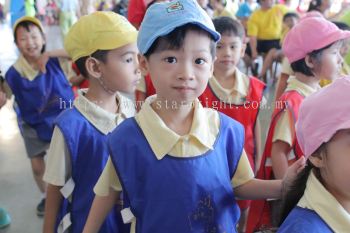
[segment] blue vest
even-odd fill
[[[290,213],[279,229],[277,233],[333,233],[333,232],[329,226],[324,221],[315,211],[304,208],[299,207],[295,207]]]
[[[74,97],[73,92],[61,68],[57,58],[50,58],[46,66],[47,73],[39,73],[35,79],[31,81],[21,76],[19,72],[12,66],[6,73],[6,80],[10,87],[15,97],[15,100],[18,105],[20,117],[36,131],[40,139],[44,141],[50,141],[52,136],[54,120],[58,116],[60,112],[69,107],[72,102]]]
[[[61,207],[61,212],[57,220],[57,225],[66,213],[70,212],[72,224],[70,228],[69,232],[74,233],[81,233],[85,224],[95,195],[93,189],[99,178],[106,164],[109,155],[106,142],[108,137],[99,131],[73,106],[73,109],[67,110],[58,116],[56,120],[56,124],[59,128],[63,135],[70,154],[72,170],[72,178],[75,183],[71,201],[65,200]],[[117,211],[118,206],[114,206],[116,207],[110,212],[102,226],[100,232],[103,233],[124,233],[129,232],[129,226],[123,224],[121,218],[119,210]]]
[[[187,158],[178,158],[167,155],[162,159],[158,160],[134,118],[127,119],[112,132],[108,138],[108,145],[112,160],[121,182],[125,197],[131,210],[136,218],[136,233],[178,233],[221,232],[232,233],[236,232],[236,224],[239,218],[240,212],[236,203],[231,180],[234,175],[243,149],[244,139],[244,128],[238,122],[220,113],[220,131],[216,141],[213,146],[214,150],[210,150],[204,154],[197,157]]]

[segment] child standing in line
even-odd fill
[[[246,48],[244,27],[239,22],[228,17],[220,17],[213,20],[215,28],[221,35],[221,40],[217,43],[216,50],[216,54],[217,58],[214,64],[214,76],[210,78],[207,88],[199,98],[203,106],[213,108],[240,122],[245,127],[245,139],[244,148],[247,154],[250,165],[255,173],[259,167],[261,159],[261,141],[260,124],[258,118],[258,114],[260,109],[260,105],[263,99],[263,92],[266,84],[253,77],[249,77],[242,73],[237,67],[239,60],[243,57]],[[245,232],[245,227],[249,209],[250,201],[238,201],[241,211],[241,215],[239,227],[239,232]]]
[[[48,184],[47,193],[47,201],[44,228],[44,233],[52,233],[57,231],[82,232],[94,197],[93,188],[99,177],[108,159],[108,152],[106,143],[107,135],[123,120],[134,115],[135,110],[132,102],[117,92],[131,93],[135,91],[136,84],[140,78],[137,57],[138,51],[136,45],[137,31],[124,17],[111,12],[96,12],[82,17],[70,30],[65,40],[65,48],[77,66],[82,75],[90,81],[89,89],[80,91],[72,109],[66,110],[56,120],[54,132],[49,152],[44,179]],[[128,227],[123,224],[117,209],[121,209],[119,201],[103,223],[100,231],[106,233],[119,232],[124,233],[129,231]]]
[[[41,23],[35,18],[27,16],[19,19],[15,24],[13,29],[14,33],[15,42],[20,52],[20,56],[14,65],[10,67],[5,76],[6,81],[4,85],[8,98],[13,94],[14,95],[17,108],[18,121],[24,141],[27,153],[30,159],[33,173],[36,182],[39,189],[42,194],[42,199],[37,208],[37,214],[41,217],[44,213],[46,184],[42,179],[45,168],[44,156],[51,140],[53,129],[53,123],[55,119],[64,109],[61,103],[73,101],[73,93],[65,74],[63,70],[64,64],[57,58],[50,58],[48,52],[44,54],[46,41]],[[49,57],[45,68],[45,72],[40,72],[40,61],[43,55]]]
[[[180,0],[167,3],[155,4],[148,9],[138,36],[138,47],[140,51],[140,65],[144,72],[150,73],[157,95],[146,100],[136,117],[125,120],[109,137],[108,142],[110,158],[95,188],[96,195],[83,233],[97,232],[107,213],[116,201],[120,191],[123,191],[128,208],[123,210],[124,222],[133,222],[132,231],[144,233],[149,232],[156,233],[165,232],[169,233],[210,232],[235,232],[240,213],[234,197],[246,199],[280,197],[282,192],[282,180],[268,181],[256,180],[244,150],[244,128],[236,121],[210,108],[203,108],[197,98],[203,93],[213,72],[216,42],[220,40],[220,34],[216,31],[211,19],[195,0]],[[303,165],[303,158],[290,169],[285,182],[296,174]]]
[[[319,82],[321,78],[333,79],[339,76],[342,62],[342,58],[340,54],[340,50],[343,40],[350,37],[350,32],[338,29],[337,26],[322,17],[305,17],[287,34],[282,48],[285,55],[288,59],[296,76],[289,78],[287,89],[277,102],[275,110],[273,114],[267,138],[264,152],[260,169],[256,177],[263,179],[279,179],[284,176],[289,165],[298,158],[302,157],[303,153],[295,136],[295,124],[298,119],[300,105],[304,99],[306,97],[320,89]],[[250,213],[254,215],[248,219],[255,221],[250,224],[256,231],[263,226],[268,227],[276,224],[270,222],[271,218],[270,203],[261,201],[253,201]],[[300,35],[308,35],[303,37]]]
[[[320,232],[324,233],[341,232],[348,232],[350,228],[350,210],[349,206],[350,200],[349,166],[350,162],[349,158],[350,126],[350,103],[347,101],[350,97],[350,79],[347,77],[336,80],[329,86],[310,96],[301,104],[298,121],[296,125],[296,133],[299,144],[303,151],[306,158],[308,158],[307,165],[297,178],[284,198],[283,215],[282,219],[284,222],[280,227],[278,232],[283,233],[291,233],[295,232],[299,233]]]

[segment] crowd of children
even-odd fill
[[[110,11],[99,11],[81,17],[66,33],[63,51],[45,51],[46,40],[42,23],[34,17],[26,16],[16,21],[13,27],[15,43],[20,53],[19,57],[6,73],[4,80],[0,87],[0,109],[13,94],[18,123],[35,180],[42,196],[37,208],[37,215],[44,216],[43,233],[59,232],[182,233],[191,232],[280,232],[284,233],[329,232],[345,233],[350,227],[350,184],[347,178],[350,162],[348,156],[350,140],[349,103],[350,83],[349,70],[342,60],[348,51],[350,32],[345,24],[329,22],[325,13],[329,6],[325,1],[313,1],[308,14],[301,16],[284,5],[276,4],[271,0],[259,0],[260,9],[249,0],[243,8],[235,8],[232,1],[210,1],[205,0],[144,1],[136,21],[129,21],[123,16]],[[259,110],[267,103],[264,97],[265,82],[239,69],[239,64],[248,54],[253,60],[260,54],[265,56],[265,64],[259,76],[265,76],[274,59],[283,60],[283,70],[265,144],[263,142]],[[0,227],[9,225],[11,219],[4,209],[0,209]],[[73,91],[72,85],[78,85],[82,82],[89,87]],[[136,95],[132,101],[121,93]]]

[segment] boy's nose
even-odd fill
[[[182,68],[181,66],[181,71],[178,77],[178,79],[183,80],[193,80],[194,78],[194,74],[192,66],[189,64],[183,64]]]

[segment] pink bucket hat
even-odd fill
[[[305,158],[307,158],[319,148],[324,142],[328,142],[337,131],[343,129],[350,129],[350,77],[337,78],[332,84],[311,95],[304,100],[300,106],[298,120],[296,124],[296,134],[298,142],[304,154]]]
[[[282,48],[283,52],[288,59],[290,63],[292,63],[303,58],[308,54],[314,51],[325,47],[339,40],[344,39],[350,37],[350,31],[344,31],[339,29],[336,25],[322,17],[310,15],[301,19],[288,33],[283,43]]]

